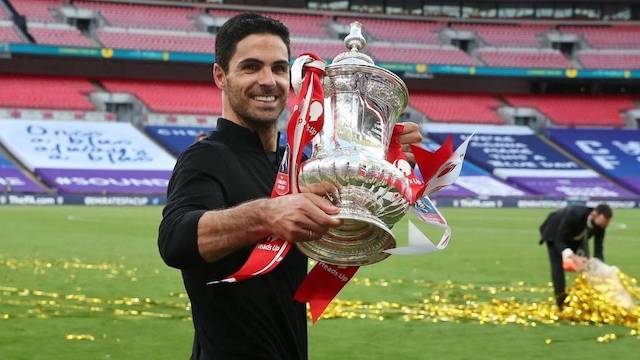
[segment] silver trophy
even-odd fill
[[[326,66],[324,81],[324,127],[314,138],[312,156],[302,164],[298,182],[304,190],[323,194],[341,208],[338,218],[342,220],[341,226],[332,229],[318,241],[296,243],[300,250],[310,258],[329,264],[344,266],[360,266],[376,263],[390,256],[384,250],[396,247],[396,241],[390,229],[408,211],[411,192],[407,175],[386,160],[387,153],[393,128],[408,103],[408,91],[405,84],[396,74],[375,65],[372,59],[361,51],[367,44],[361,33],[361,23],[354,22],[344,42],[349,51],[337,55],[331,64]]]

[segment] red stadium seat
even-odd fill
[[[426,21],[410,21],[383,19],[373,19],[369,18],[365,19],[360,18],[340,17],[337,22],[344,25],[349,25],[351,22],[358,21],[362,23],[366,34],[373,35],[374,39],[383,40],[407,42],[426,44],[442,44],[437,33],[444,27],[443,23],[430,22]]]
[[[325,29],[326,25],[330,20],[329,16],[319,15],[297,14],[270,12],[260,12],[264,15],[269,16],[282,22],[288,27],[292,36],[316,37],[325,38],[329,35]],[[240,11],[224,10],[215,9],[213,10],[209,10],[210,15],[216,17],[227,18],[241,13]]]
[[[85,79],[31,76],[4,75],[0,75],[0,107],[11,108],[30,108],[53,109],[88,110],[95,110],[95,106],[89,101],[87,95],[94,90],[93,85]]]
[[[52,22],[58,21],[54,17],[51,11],[52,8],[58,8],[62,5],[62,1],[58,0],[20,0],[16,1],[10,1],[16,11],[27,18],[27,21]]]
[[[625,125],[621,112],[635,107],[630,97],[618,95],[614,96],[562,95],[510,95],[505,97],[508,103],[514,106],[529,107],[536,108],[548,117],[555,123],[559,125],[572,126],[600,126],[621,127]]]
[[[74,27],[60,23],[28,23],[28,31],[33,37],[36,42],[40,44],[64,45],[68,46],[93,47],[96,45],[91,40],[83,35],[81,31]]]
[[[489,66],[524,67],[549,68],[569,68],[573,67],[570,61],[558,50],[545,49],[505,48],[482,48],[478,50],[478,54],[483,61]]]
[[[222,104],[221,95],[219,89],[214,85],[213,80],[209,83],[162,82],[148,81],[108,80],[103,80],[102,83],[109,92],[124,92],[133,94],[139,99],[151,110],[155,112],[164,113],[199,114],[219,115],[222,111]]]
[[[19,43],[23,42],[23,41],[19,35],[16,28],[13,25],[9,24],[0,24],[0,43],[4,42],[9,43]]]
[[[407,45],[408,46],[394,46],[382,45],[373,43],[367,48],[376,60],[382,61],[407,63],[443,64],[462,65],[478,65],[477,61],[462,51],[452,46],[434,46],[430,47],[424,46],[420,47]]]
[[[98,10],[103,17],[113,26],[124,27],[131,27],[180,30],[195,30],[191,19],[203,11],[199,9],[188,7],[178,7],[114,3],[87,1],[74,1],[74,7]]]
[[[193,32],[188,33],[186,32],[156,31],[148,29],[118,28],[107,27],[98,30],[96,34],[101,43],[106,47],[117,48],[149,50],[213,53],[215,46],[215,37],[209,33]]]
[[[585,68],[594,69],[640,69],[640,51],[634,50],[621,50],[617,49],[613,50],[589,50],[583,50],[578,53],[578,59]]]
[[[473,31],[480,36],[483,41],[492,46],[530,47],[535,48],[540,47],[541,43],[539,37],[553,28],[549,25],[540,25],[536,24],[516,25],[508,24],[504,25],[498,24],[455,24],[451,27],[455,29]]]
[[[436,122],[467,123],[504,124],[506,121],[497,115],[496,109],[502,105],[499,100],[490,95],[482,94],[433,93],[421,92],[423,93],[411,93],[409,99],[410,105],[417,110],[425,114],[429,120]]]
[[[573,33],[580,34],[592,47],[599,48],[625,48],[636,49],[640,48],[640,26],[634,26],[618,25],[616,26],[561,26],[560,31],[567,33]]]

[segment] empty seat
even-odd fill
[[[640,69],[640,51],[626,50],[595,50],[589,49],[587,50],[583,50],[578,53],[578,58],[579,60],[585,68],[596,69]]]
[[[93,91],[93,85],[85,79],[73,78],[47,77],[33,76],[0,75],[0,107],[11,108],[67,109],[78,110],[95,110],[94,106],[88,99],[87,95]]]
[[[519,25],[505,24],[507,25],[493,24],[457,24],[452,27],[456,29],[473,31],[480,36],[484,42],[492,46],[534,47],[535,48],[540,47],[541,43],[538,37],[551,29],[551,25],[539,25],[533,24]]]
[[[74,27],[60,23],[28,23],[28,31],[37,43],[42,44],[63,45],[70,46],[91,47],[95,46],[92,41],[83,35],[81,31]]]
[[[477,52],[481,59],[489,66],[524,67],[551,68],[572,68],[571,62],[558,50],[544,49],[498,48],[481,48]]]
[[[7,24],[0,24],[0,43],[4,42],[9,43],[18,43],[23,42],[17,31],[15,27],[9,23]]]
[[[288,13],[264,12],[260,14],[271,17],[280,21],[288,27],[292,37],[297,36],[326,38],[328,34],[325,28],[330,19],[327,15],[294,14]],[[208,11],[211,16],[221,18],[228,18],[241,13],[241,11],[213,9]]]
[[[164,29],[185,30],[195,30],[193,26],[192,19],[203,11],[196,8],[134,4],[114,3],[87,1],[74,1],[74,5],[79,8],[84,8],[96,10],[107,20],[110,25],[120,27],[130,27]]]
[[[27,21],[52,22],[56,21],[51,10],[55,8],[59,8],[63,3],[59,0],[20,0],[16,1],[10,1],[16,11],[27,18]]]
[[[439,23],[424,21],[411,21],[384,19],[372,19],[370,18],[364,19],[345,17],[339,17],[336,22],[344,25],[348,25],[352,22],[357,21],[362,23],[366,34],[372,35],[375,39],[382,40],[408,42],[426,44],[440,44],[441,42],[438,36],[438,32],[443,28],[443,24]]]
[[[452,46],[434,46],[430,47],[404,46],[396,46],[382,45],[373,43],[366,48],[377,60],[390,62],[413,63],[438,64],[467,65],[477,65],[476,61],[464,52]]]
[[[628,110],[634,107],[632,100],[626,96],[598,96],[576,95],[509,95],[504,97],[510,105],[516,106],[527,107],[532,107],[537,109],[557,124],[568,126],[607,126],[620,127],[624,126],[624,121],[621,115],[622,111]]]
[[[215,37],[209,33],[158,31],[143,29],[132,29],[107,27],[100,29],[95,33],[105,47],[133,49],[169,51],[197,52],[204,53],[213,53],[215,46]]]
[[[640,26],[635,26],[617,25],[615,26],[561,26],[560,31],[568,33],[576,33],[581,35],[592,47],[599,48],[628,48],[635,49],[640,48]]]
[[[506,122],[496,114],[496,110],[501,105],[500,101],[491,95],[481,94],[432,93],[424,92],[410,93],[409,102],[412,107],[426,115],[428,119],[437,122],[472,123],[503,124]]]
[[[151,110],[155,112],[166,113],[201,114],[219,115],[222,111],[221,93],[212,81],[208,83],[164,82],[154,81],[102,80],[102,82],[106,89],[111,92],[124,92],[133,94],[139,99]]]

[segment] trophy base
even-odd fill
[[[320,239],[316,241],[296,243],[301,252],[313,259],[325,263],[340,266],[360,266],[374,264],[387,258],[390,254],[381,251],[396,247],[395,237],[388,226],[362,208],[354,209],[342,208],[340,213],[336,217],[342,221],[341,225],[332,229]]]

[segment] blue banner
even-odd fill
[[[602,173],[640,194],[640,130],[602,129],[548,129],[547,134],[554,141],[562,146],[577,157]]]
[[[153,138],[160,144],[174,155],[178,155],[196,141],[196,137],[203,133],[207,134],[214,130],[210,127],[196,126],[179,126],[157,125],[148,125],[144,127],[145,132]]]

